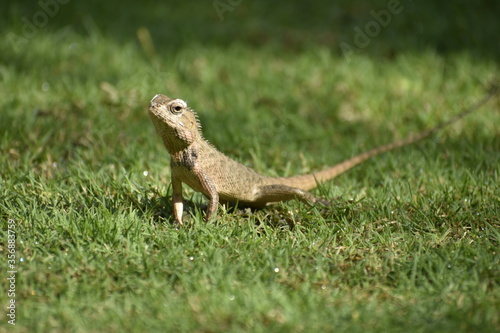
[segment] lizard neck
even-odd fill
[[[184,167],[189,170],[193,170],[195,168],[199,154],[199,149],[197,149],[196,144],[191,144],[184,149],[174,152],[170,152],[171,158],[171,167]]]
[[[162,122],[158,121],[153,118],[153,121],[156,128],[161,137],[165,147],[168,151],[171,156],[173,156],[193,145],[193,143],[203,140],[201,136],[196,127],[188,128],[179,126],[174,128],[167,126]]]

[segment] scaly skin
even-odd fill
[[[252,169],[241,164],[231,159],[219,151],[203,138],[200,125],[195,112],[188,107],[185,101],[178,99],[171,99],[164,95],[158,94],[150,101],[149,114],[171,157],[171,171],[173,194],[174,217],[177,223],[182,224],[183,205],[182,190],[182,183],[186,184],[196,191],[203,193],[210,200],[205,217],[206,221],[215,214],[219,202],[226,203],[233,203],[238,202],[239,207],[255,207],[259,208],[277,202],[297,199],[310,204],[319,203],[326,204],[326,201],[320,199],[307,191],[314,188],[319,184],[329,180],[374,156],[418,141],[428,136],[471,112],[487,101],[496,91],[495,89],[473,106],[433,128],[402,140],[387,144],[363,153],[336,165],[312,174],[288,177],[270,177],[259,174]]]

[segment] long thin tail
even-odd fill
[[[408,145],[421,140],[429,136],[464,117],[480,107],[488,101],[493,96],[499,92],[499,86],[493,84],[488,93],[479,101],[452,117],[444,121],[432,128],[410,136],[404,139],[398,141],[383,145],[365,152],[345,161],[321,171],[311,174],[290,177],[274,178],[275,183],[277,182],[281,184],[299,188],[303,190],[309,190],[317,187],[318,183],[323,183],[336,177],[354,167],[377,155]]]

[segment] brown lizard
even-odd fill
[[[367,151],[338,164],[314,173],[289,177],[270,177],[259,174],[252,169],[233,160],[220,152],[202,136],[201,127],[196,114],[183,99],[173,99],[161,94],[156,95],[150,102],[149,113],[156,128],[161,137],[166,148],[171,156],[171,176],[173,192],[173,207],[175,222],[182,224],[183,205],[182,188],[182,183],[186,184],[196,191],[203,193],[209,200],[205,220],[213,216],[217,209],[218,203],[237,203],[241,207],[250,207],[261,208],[273,203],[295,199],[312,204],[316,203],[329,204],[308,192],[320,183],[326,182],[374,156],[418,141],[463,117],[479,107],[498,91],[493,89],[483,99],[449,119],[432,128],[402,140],[393,142]]]

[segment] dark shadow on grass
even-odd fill
[[[417,53],[430,48],[441,54],[466,51],[475,56],[496,61],[500,58],[500,45],[498,41],[500,2],[495,0],[480,0],[472,2],[465,0],[449,2],[400,0],[392,15],[388,8],[395,0],[355,0],[302,2],[241,1],[239,5],[231,6],[227,0],[213,1],[171,1],[167,2],[149,1],[70,1],[66,4],[54,6],[55,0],[46,0],[53,5],[45,9],[36,2],[8,2],[2,5],[2,18],[0,25],[4,31],[13,29],[17,34],[30,34],[29,42],[34,42],[38,33],[53,33],[64,39],[65,31],[71,30],[84,35],[101,34],[115,42],[126,43],[137,40],[137,32],[140,27],[146,27],[151,34],[156,53],[162,56],[176,54],[179,49],[199,44],[209,47],[227,47],[236,43],[256,48],[271,46],[279,53],[287,54],[302,51],[320,45],[342,54],[341,43],[350,44],[356,51],[373,56],[388,57],[407,52]]]

